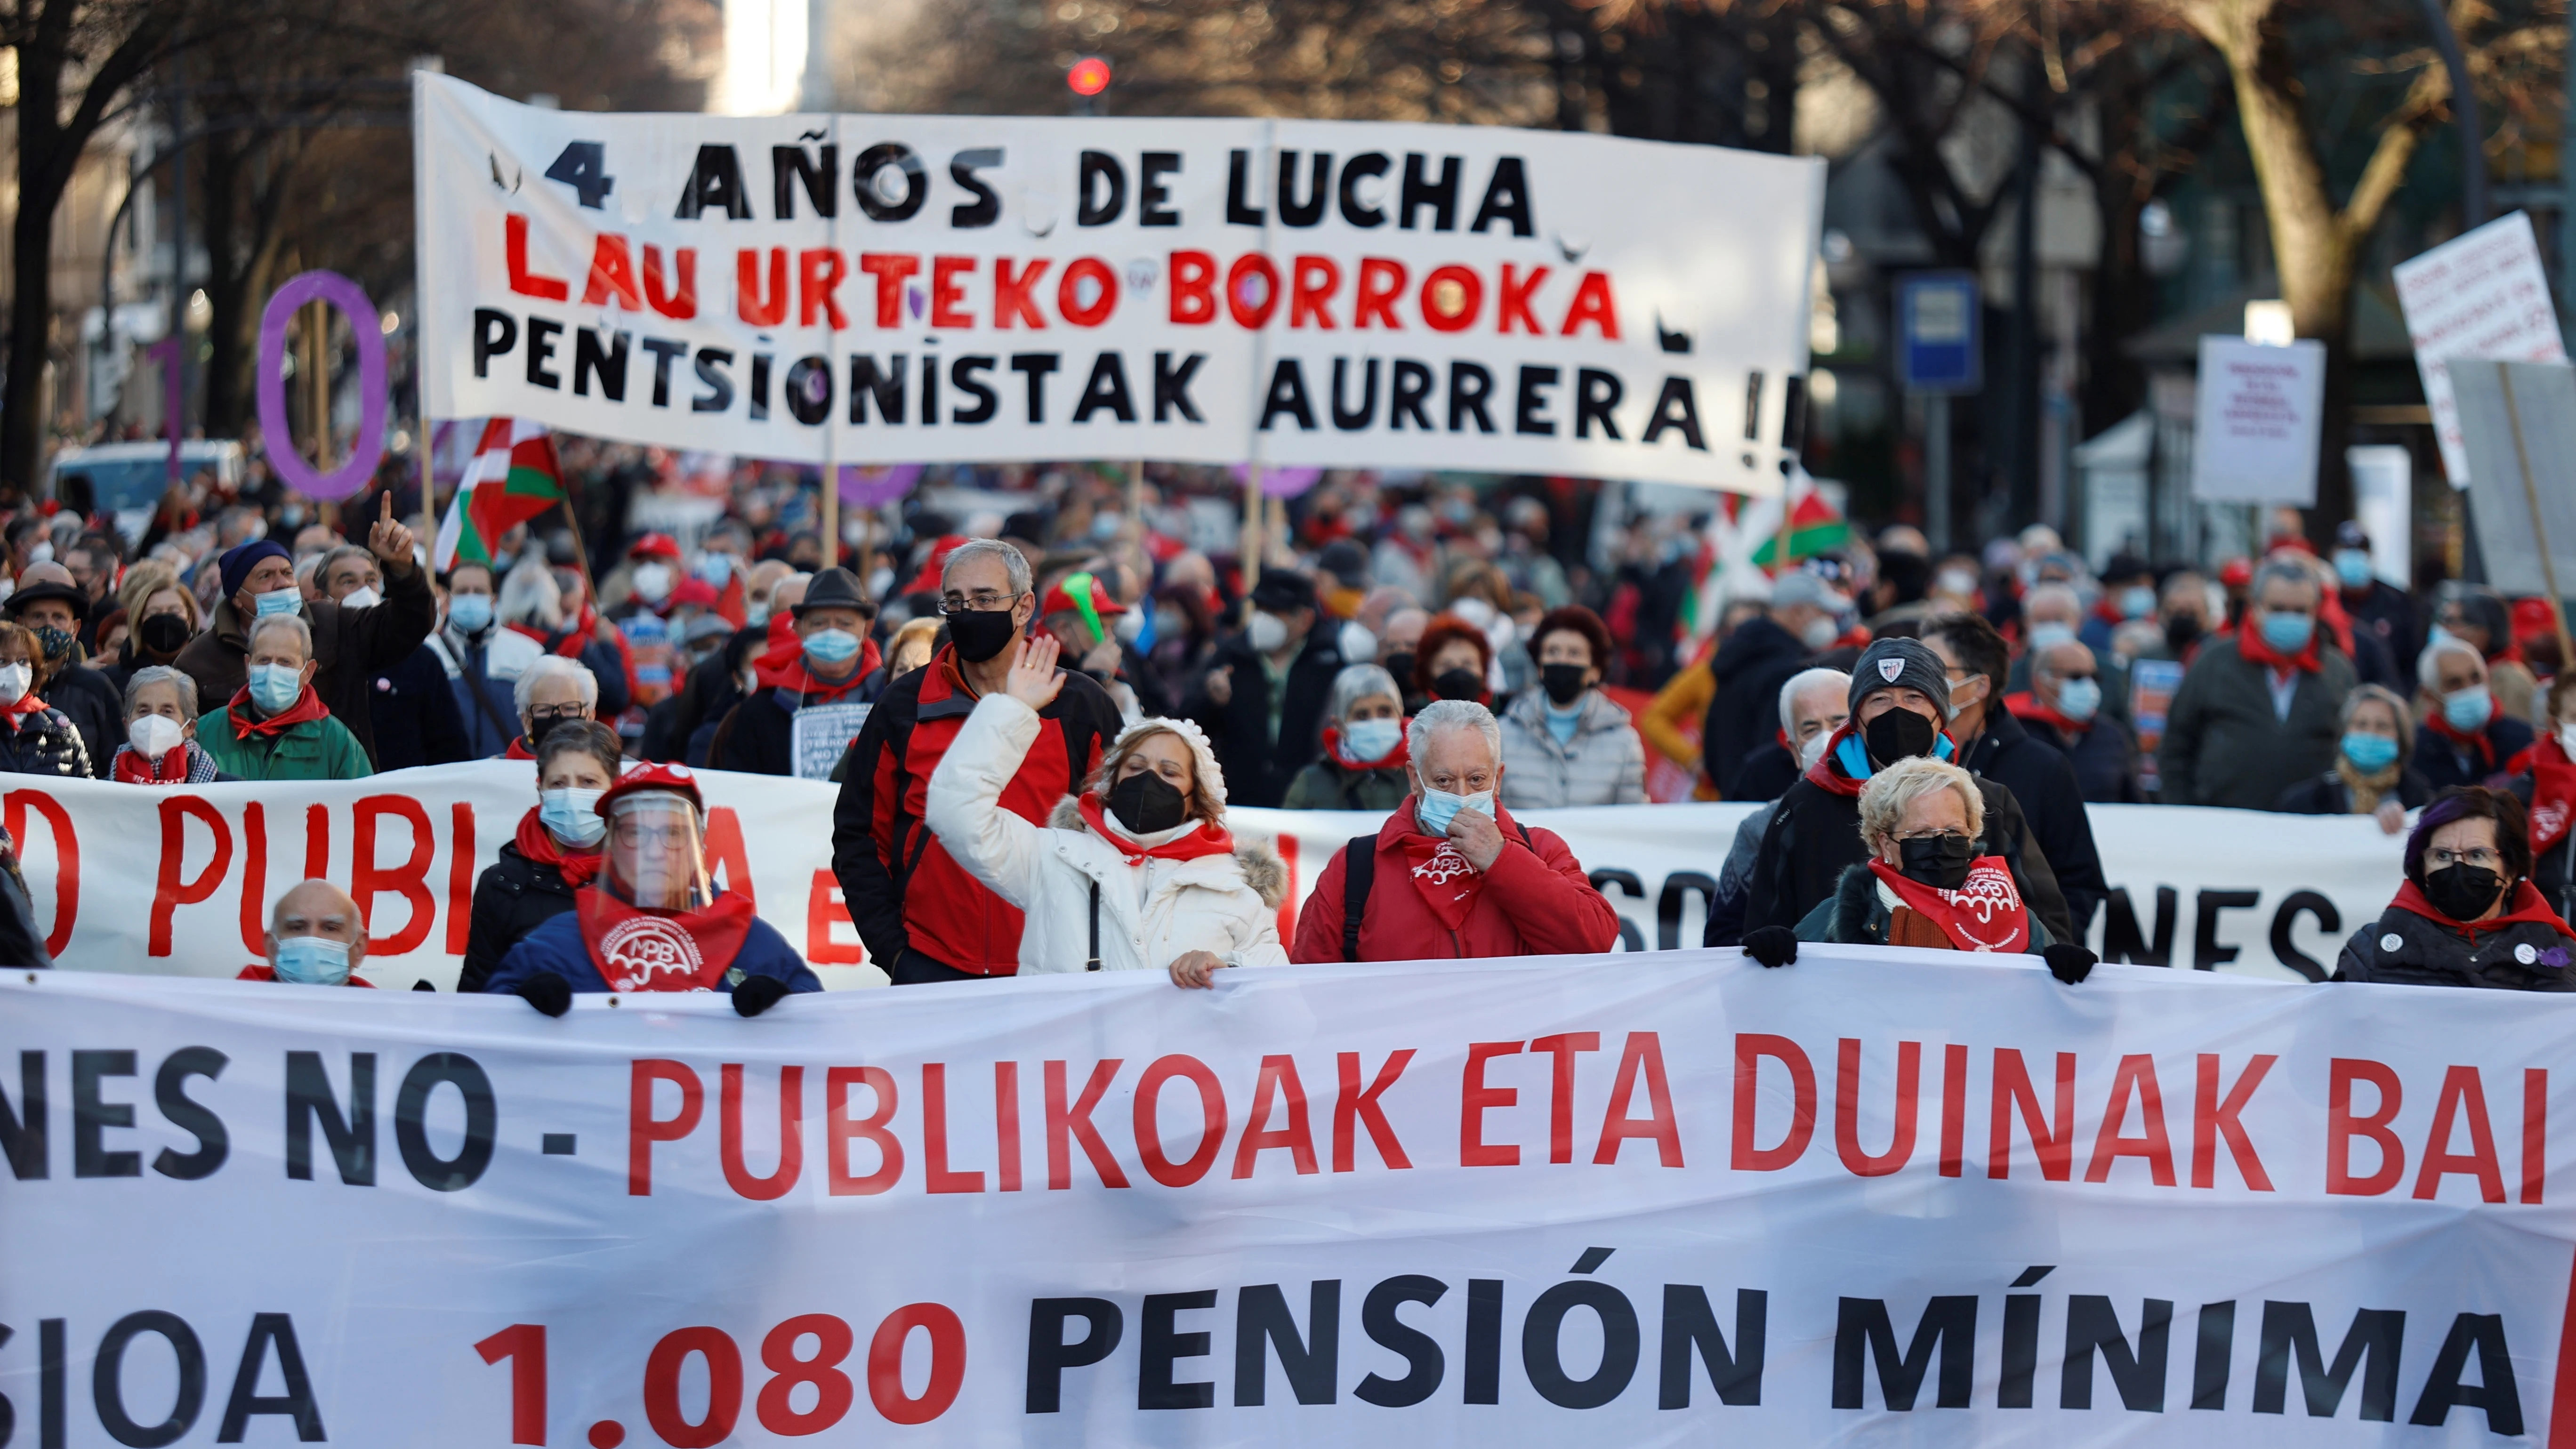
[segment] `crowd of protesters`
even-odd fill
[[[1192,505],[1230,492],[1180,468],[1146,482],[1083,469],[1017,469],[882,510],[852,510],[833,556],[818,541],[815,489],[788,470],[749,468],[670,527],[628,527],[626,509],[653,472],[643,451],[567,444],[575,509],[513,528],[491,556],[430,568],[410,485],[389,483],[328,516],[277,490],[176,489],[136,540],[105,518],[28,508],[0,527],[0,770],[168,787],[231,780],[325,780],[490,757],[530,761],[537,801],[476,889],[461,989],[511,991],[558,1015],[574,992],[651,988],[654,967],[601,944],[678,934],[692,985],[731,991],[746,1015],[819,983],[705,866],[697,768],[814,776],[809,723],[849,720],[820,761],[837,784],[832,866],[869,956],[899,985],[1071,970],[1152,969],[1194,988],[1236,965],[1606,952],[1619,922],[1562,840],[1520,811],[1645,803],[1652,769],[1666,793],[1760,804],[1736,832],[1703,938],[1785,966],[1802,939],[2031,952],[2071,984],[2093,964],[2082,944],[2108,891],[2086,803],[2164,803],[2367,817],[2408,838],[2404,889],[2343,954],[2342,978],[2560,988],[2568,961],[2576,696],[2546,607],[2435,579],[2410,593],[2374,576],[2369,539],[2347,523],[2322,554],[2287,526],[2263,554],[2207,573],[2121,554],[2096,571],[2043,528],[1946,558],[1902,525],[1763,576],[1707,588],[1696,520],[1643,518],[1601,529],[1575,487],[1333,475],[1287,508],[1258,565],[1193,540]],[[1365,811],[1383,823],[1334,852],[1282,942],[1279,861],[1228,833],[1228,806]],[[278,897],[269,976],[356,982],[347,896],[308,881]]]

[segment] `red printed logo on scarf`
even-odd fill
[[[689,933],[665,917],[638,914],[616,924],[600,938],[597,952],[612,991],[704,989],[699,979],[705,967],[696,942]]]
[[[1433,838],[1410,834],[1401,839],[1417,889],[1449,930],[1458,930],[1471,912],[1487,880],[1446,837]]]
[[[2031,940],[2029,915],[2014,883],[2008,863],[2000,856],[1977,857],[1959,889],[1946,891],[1908,878],[1881,860],[1868,861],[1869,869],[1904,905],[1932,922],[1960,949],[1975,952],[2025,952]]]
[[[2566,802],[2540,802],[2535,804],[2530,816],[2531,836],[2536,841],[2546,840],[2553,843],[2565,833],[2570,822],[2570,811]]]

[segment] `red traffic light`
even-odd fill
[[[1095,56],[1080,58],[1066,73],[1066,84],[1074,93],[1087,97],[1096,96],[1107,89],[1111,81],[1111,68],[1106,60]]]

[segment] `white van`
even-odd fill
[[[110,443],[57,453],[50,469],[51,497],[61,499],[65,478],[80,474],[89,480],[96,510],[112,512],[129,546],[138,543],[168,485],[168,444],[167,440]],[[237,489],[244,475],[244,452],[238,440],[184,440],[180,446],[181,480],[209,470],[227,491]]]

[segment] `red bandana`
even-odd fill
[[[2510,908],[2498,917],[2476,922],[2462,922],[2444,914],[2426,898],[2412,880],[2403,882],[2391,903],[2392,908],[2406,911],[2450,929],[2467,932],[2474,943],[2476,934],[2497,931],[2515,924],[2544,924],[2573,939],[2576,934],[2549,906],[2545,897],[2527,879],[2515,883],[2510,898]]]
[[[577,892],[577,911],[585,949],[612,992],[713,990],[724,980],[756,914],[750,899],[728,892],[700,910],[689,912],[645,911],[618,899],[594,885]]]
[[[2490,715],[2476,732],[2463,733],[2451,725],[2442,709],[2437,706],[2425,720],[2425,727],[2436,735],[2450,742],[2464,753],[2475,754],[2492,774],[2496,767],[2494,752],[2486,730],[2505,713],[2503,704],[2490,697]]]
[[[246,740],[255,735],[277,736],[296,725],[309,721],[329,718],[331,713],[308,683],[295,703],[287,709],[265,720],[254,719],[251,714],[251,699],[247,684],[230,700],[225,718],[239,740]]]
[[[1816,763],[1805,772],[1804,778],[1831,793],[1845,797],[1856,798],[1865,782],[1853,779],[1844,774],[1836,756],[1843,741],[1857,733],[1857,719],[1846,721],[1829,740]]]
[[[1409,862],[1412,879],[1422,897],[1452,932],[1460,929],[1476,903],[1486,879],[1445,835],[1435,837],[1421,834],[1414,814],[1419,797],[1403,805],[1406,824],[1412,828],[1399,839]]]
[[[2001,856],[1983,856],[1972,862],[1966,879],[1957,891],[1941,890],[1910,879],[1875,857],[1867,863],[1873,875],[1904,902],[1905,906],[1935,924],[1961,951],[2026,953],[2032,938],[2028,913],[2014,883],[2008,863]]]
[[[537,808],[531,808],[523,816],[517,827],[514,842],[522,856],[537,864],[554,866],[567,884],[578,890],[589,885],[604,864],[604,855],[598,846],[567,851],[541,822]]]
[[[791,690],[803,696],[807,703],[831,702],[857,688],[880,666],[881,658],[874,639],[865,639],[855,668],[845,680],[833,683],[812,675],[802,651],[801,642],[791,634],[781,643],[775,643],[756,663],[756,681],[763,688]]]
[[[2576,818],[2576,761],[2571,761],[2555,735],[2544,737],[2527,755],[2534,782],[2533,797],[2529,812],[2530,843],[2536,855],[2544,853],[2568,836],[2572,818]]]
[[[2005,708],[2017,719],[2045,724],[2072,738],[2079,738],[2087,734],[2091,726],[2088,722],[2079,722],[2040,702],[2033,692],[2025,691],[2006,695],[2004,699]]]
[[[1205,823],[1199,829],[1157,846],[1147,847],[1132,840],[1110,825],[1097,792],[1086,792],[1076,801],[1079,813],[1094,832],[1124,855],[1128,866],[1142,865],[1146,859],[1189,860],[1233,851],[1234,843],[1229,832],[1217,823]]]
[[[2277,672],[2302,671],[2315,674],[2321,670],[2318,635],[2313,631],[2302,653],[2294,657],[2282,655],[2270,647],[2264,639],[2260,628],[2249,617],[2245,627],[2236,630],[2233,636],[2241,657]]]

